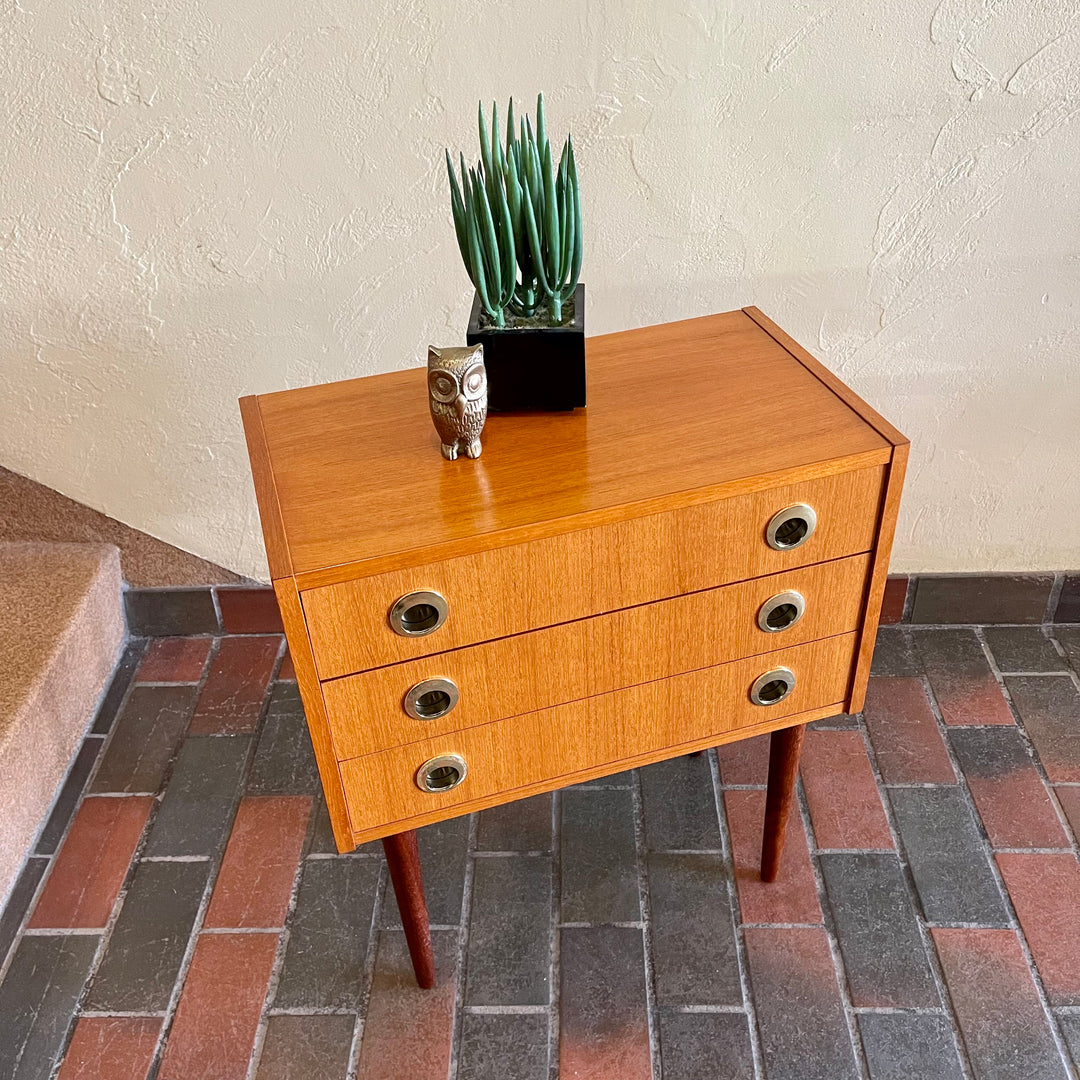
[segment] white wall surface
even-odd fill
[[[0,142],[0,463],[188,550],[255,577],[266,573],[236,402],[240,395],[418,365],[429,343],[462,342],[471,295],[450,226],[442,146],[475,151],[476,98],[529,102],[544,88],[553,137],[573,128],[583,188],[590,332],[598,333],[757,303],[912,437],[913,455],[893,564],[897,571],[1067,568],[1080,565],[1080,391],[1077,380],[1080,303],[1080,9],[1074,0],[813,0],[587,0],[524,5],[503,0],[142,0],[15,0],[2,17],[4,138]]]

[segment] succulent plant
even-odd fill
[[[481,159],[471,168],[460,154],[460,185],[448,149],[446,153],[454,225],[463,262],[487,314],[498,328],[506,325],[506,311],[517,316],[534,316],[546,303],[549,320],[554,326],[562,322],[563,304],[573,296],[581,270],[582,232],[580,196],[572,140],[568,135],[556,169],[546,130],[543,95],[537,98],[535,133],[527,115],[515,124],[512,98],[508,105],[505,146],[500,142],[497,107],[493,102],[489,134],[482,102],[477,110]]]

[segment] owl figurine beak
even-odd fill
[[[463,419],[467,405],[467,401],[464,395],[459,393],[453,401],[453,408],[459,422]]]

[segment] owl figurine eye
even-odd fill
[[[435,399],[444,403],[451,403],[458,394],[458,386],[456,378],[452,373],[442,370],[431,373],[429,381],[430,392]]]
[[[486,372],[483,363],[474,366],[466,371],[463,381],[463,388],[466,398],[473,400],[479,399],[486,391]]]

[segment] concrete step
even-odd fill
[[[125,632],[122,610],[122,584],[118,549],[113,545],[18,542],[0,544],[0,852],[0,906],[7,896],[20,865],[44,819],[118,659]]]

